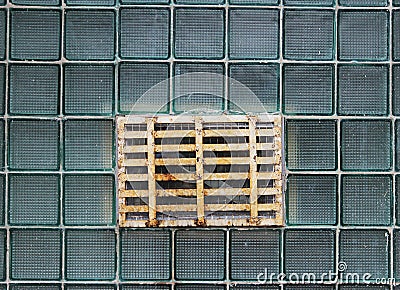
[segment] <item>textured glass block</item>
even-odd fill
[[[64,124],[64,154],[65,158],[64,167],[68,170],[81,170],[85,169],[90,170],[105,170],[113,168],[113,147],[114,143],[113,136],[113,120],[67,120]]]
[[[7,249],[6,242],[7,234],[5,230],[0,230],[0,281],[2,281],[6,280],[6,270],[7,272],[6,265],[6,255]]]
[[[288,59],[305,60],[331,60],[334,56],[334,11],[330,10],[284,10],[284,57]]]
[[[60,5],[60,0],[11,0],[12,3],[18,5],[28,5],[47,6],[56,6]]]
[[[332,170],[336,169],[336,122],[329,120],[288,120],[286,124],[286,161],[288,168],[295,170]]]
[[[393,60],[399,61],[400,59],[400,10],[393,10],[393,16],[392,14],[393,22],[393,27],[392,25],[393,31]]]
[[[400,0],[392,0],[393,7],[394,6],[400,6]]]
[[[258,285],[260,284],[254,285],[239,285],[235,284],[237,285],[232,285],[228,288],[234,290],[279,290],[280,288],[279,286],[275,285]]]
[[[264,112],[275,112],[278,110],[279,102],[279,66],[275,64],[232,64],[229,68],[229,77],[244,85],[247,88],[251,90],[255,97],[259,102],[255,102],[248,98],[248,92],[239,89],[242,87],[237,83],[230,79],[229,88],[230,109],[233,109],[233,105],[234,105],[247,112],[251,111],[258,112],[261,110]]]
[[[56,60],[60,58],[61,24],[61,11],[49,10],[11,10],[10,55],[12,59],[31,60]]]
[[[207,5],[220,4],[220,5],[224,4],[224,1],[226,0],[175,0],[175,3],[178,4],[199,5],[197,4]]]
[[[0,59],[5,59],[6,49],[6,45],[7,39],[6,41],[7,35],[6,37],[7,18],[7,14],[6,10],[1,9],[0,12]]]
[[[295,273],[300,276],[304,273],[312,273],[320,278],[323,273],[335,272],[335,232],[328,230],[289,230],[285,232],[285,239],[284,243],[285,251],[284,272],[288,275]],[[328,276],[324,279],[327,280]]]
[[[43,120],[11,120],[9,123],[9,165],[11,169],[50,170],[59,170],[59,124],[57,121]]]
[[[168,0],[119,0],[121,4],[169,4],[170,1]]]
[[[393,259],[394,270],[393,275],[396,280],[400,279],[400,234],[399,230],[395,230],[394,233],[393,244],[394,248],[393,250],[394,254]]]
[[[182,230],[175,233],[175,248],[176,252],[175,263],[175,274],[177,280],[223,280],[225,277],[225,235],[223,231],[217,230],[204,231],[188,230]]]
[[[70,285],[66,284],[64,289],[69,290],[112,290],[116,289],[116,286],[114,285],[83,285],[85,284],[79,285]]]
[[[334,77],[334,67],[331,65],[289,65],[283,65],[283,109],[286,114],[324,115],[331,115],[333,111]]]
[[[64,223],[67,225],[112,225],[115,223],[114,210],[115,199],[114,194],[114,177],[111,175],[64,175]]]
[[[395,143],[396,148],[395,152],[396,164],[396,171],[400,171],[400,125],[398,120],[396,120],[395,131]]]
[[[62,254],[61,247],[61,231],[57,230],[25,230],[15,229],[11,231],[11,247],[10,258],[12,262],[10,268],[10,274],[12,279],[19,280],[57,280],[61,278],[61,258]]]
[[[334,0],[282,0],[284,4],[284,5],[291,6],[331,6],[334,4]]]
[[[10,286],[10,290],[59,290],[61,289],[61,285],[56,285],[48,284],[44,285],[36,284],[11,284]]]
[[[57,65],[52,65],[46,66],[42,65],[38,66],[26,65],[11,65],[9,69],[9,111],[11,114],[30,115],[57,115],[58,113],[60,87],[59,89],[60,67]]]
[[[251,0],[229,0],[230,5],[231,4],[238,5],[252,5],[256,6],[261,5],[277,5],[279,4],[279,0],[259,0],[255,1]]]
[[[6,185],[6,175],[4,174],[0,174],[0,225],[4,225],[5,221],[5,216],[4,218],[5,212],[5,203]]]
[[[66,4],[69,5],[77,5],[94,6],[114,6],[115,4],[115,0],[66,0]]]
[[[395,213],[396,217],[396,225],[400,225],[400,175],[396,175],[395,178],[396,178],[395,181],[396,187],[395,191],[396,199],[396,209]]]
[[[116,268],[116,242],[114,230],[66,230],[66,261],[65,265],[66,277],[69,280],[112,280],[115,278]]]
[[[388,226],[392,224],[392,180],[390,175],[344,175],[342,178],[341,198],[342,196],[342,223],[345,225],[375,225]]]
[[[256,282],[260,273],[267,269],[269,273],[279,273],[280,249],[280,231],[264,230],[231,230],[230,249],[230,270],[231,280],[241,280],[248,281],[255,280]]]
[[[389,71],[387,66],[383,65],[342,65],[338,67],[338,112],[342,115],[386,115],[388,112],[388,87]]]
[[[248,58],[265,59],[277,59],[279,56],[279,10],[265,9],[260,10],[252,9],[229,9],[229,30],[228,34],[229,56],[232,59],[244,59]]]
[[[310,285],[287,285],[282,289],[289,290],[306,290],[311,289],[320,290],[332,290],[336,289],[334,285],[318,285],[312,284]]]
[[[224,290],[227,288],[223,285],[213,285],[201,284],[197,285],[191,284],[186,284],[184,285],[176,285],[175,288],[177,290]]]
[[[374,171],[385,170],[390,170],[392,166],[391,157],[391,125],[390,121],[382,120],[347,120],[341,122],[341,150],[342,170],[370,170]]]
[[[115,16],[114,11],[102,10],[92,11],[94,10],[67,10],[65,17],[65,54],[67,59],[74,60],[110,60],[114,59],[115,47]]]
[[[139,58],[166,59],[169,55],[170,13],[169,9],[138,8],[136,9],[120,9],[120,54],[121,58]]]
[[[393,110],[393,114],[397,116],[400,116],[400,65],[393,65],[392,68],[392,85],[393,89],[392,94],[393,99],[392,102]]]
[[[5,121],[1,119],[0,120],[0,172],[5,170],[5,153],[6,155],[5,148]]]
[[[388,250],[390,247],[390,238],[389,233],[385,230],[341,230],[340,234],[339,249],[339,261],[342,261],[346,263],[347,269],[343,272],[343,277],[346,277],[346,273],[358,273],[362,277],[365,273],[369,273],[371,281],[377,278],[387,278],[389,275],[389,254]]]
[[[344,6],[350,6],[348,7],[355,6],[361,6],[365,7],[378,6],[387,6],[388,4],[388,0],[339,0],[339,5]]]
[[[9,223],[13,225],[57,225],[59,221],[60,181],[58,175],[31,175],[11,174],[9,177]]]
[[[389,290],[390,288],[390,286],[378,285],[367,285],[363,284],[365,285],[343,285],[339,286],[338,290],[352,290],[356,289],[379,290],[385,290],[385,289]],[[397,289],[396,287],[395,289]]]
[[[111,65],[96,66],[92,65],[67,65],[64,69],[64,110],[65,114],[76,115],[110,115],[113,113],[114,101],[114,67]]]
[[[123,290],[167,290],[171,289],[171,287],[167,285],[153,285],[155,284],[149,285],[131,285],[128,284],[124,285],[120,285],[120,289]],[[176,287],[175,288],[176,290]]]
[[[121,265],[120,273],[122,280],[169,280],[171,277],[171,232],[166,230],[123,230],[121,233]]]
[[[174,51],[177,58],[196,58],[219,59],[224,58],[224,35],[225,11],[222,9],[185,9],[179,8],[175,10],[175,17],[174,21],[175,25],[174,29],[175,45]]]
[[[357,11],[341,10],[339,13],[338,27],[339,57],[342,60],[375,60],[373,61],[386,60],[388,57],[388,23],[389,15],[387,11]]]
[[[4,64],[0,64],[0,115],[4,115],[5,111],[5,95],[6,77],[6,68]]]

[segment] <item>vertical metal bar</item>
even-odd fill
[[[149,202],[149,226],[154,226],[157,224],[156,219],[156,192],[155,169],[155,158],[154,153],[155,149],[154,138],[154,118],[146,118],[147,128],[147,137],[148,159],[148,180]]]
[[[203,173],[204,173],[203,166],[203,136],[202,119],[199,117],[195,117],[196,147],[196,183],[197,205],[197,224],[202,225],[206,223],[204,218],[205,214],[204,209],[204,196]]]
[[[256,118],[252,117],[249,117],[249,158],[250,156],[249,164],[250,192],[250,214],[251,220],[257,219],[258,215],[257,200],[257,159],[256,136]]]

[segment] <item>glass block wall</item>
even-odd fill
[[[0,289],[28,290],[79,289],[174,289],[178,290],[235,289],[400,289],[400,226],[398,221],[400,194],[400,124],[396,117],[400,115],[400,0],[279,0],[131,0],[0,0]],[[117,226],[115,141],[116,135],[115,116],[129,112],[136,101],[151,87],[162,81],[189,72],[206,72],[222,74],[238,81],[250,88],[269,111],[282,113],[285,119],[286,226],[282,228],[142,229],[121,229]],[[312,273],[326,281],[326,285],[296,285],[296,276]],[[226,105],[210,97],[196,100],[195,105],[227,110]],[[172,80],[166,90],[159,93],[155,102],[168,102],[177,85]],[[167,113],[183,111],[193,105],[183,99],[165,108]],[[240,98],[227,81],[219,87],[230,98]],[[345,276],[356,274],[362,279],[367,272],[369,285],[360,285]],[[254,284],[268,274],[277,274],[263,285]],[[344,274],[336,281],[323,274]],[[379,285],[392,277],[398,280],[390,285]]]

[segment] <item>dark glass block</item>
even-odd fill
[[[60,0],[11,0],[12,3],[18,5],[28,5],[47,6],[56,6],[60,5]]]
[[[393,10],[392,18],[393,23],[392,27],[393,31],[393,44],[392,42],[393,50],[393,57],[392,55],[393,60],[398,61],[400,61],[400,10]]]
[[[334,5],[335,1],[333,0],[283,0],[283,4],[289,6],[330,6]]]
[[[353,6],[371,7],[376,6],[387,6],[388,4],[388,0],[339,0],[339,5],[344,6],[352,7]]]
[[[94,6],[114,6],[115,4],[115,0],[65,0],[67,5],[77,5]]]
[[[393,65],[392,68],[392,98],[393,114],[397,116],[400,116],[400,65]]]

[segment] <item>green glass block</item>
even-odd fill
[[[10,286],[10,290],[61,290],[61,285],[45,284],[47,285],[33,284],[11,284]]]
[[[396,166],[396,171],[400,171],[400,127],[399,122],[400,121],[396,120],[395,125],[395,145],[396,149],[395,152]]]
[[[286,59],[305,60],[332,60],[334,56],[334,11],[330,10],[292,10],[284,9],[284,56]]]
[[[340,65],[338,68],[338,112],[342,115],[388,115],[388,98],[389,90],[388,86],[389,76],[389,70],[387,66],[383,65]]]
[[[115,15],[114,11],[104,10],[68,10],[65,15],[65,54],[67,59],[74,60],[113,60],[115,55]]]
[[[180,58],[189,58],[222,59],[224,56],[224,41],[225,11],[222,9],[197,9],[179,8],[175,10],[174,44],[175,57]]]
[[[67,225],[111,225],[115,224],[115,216],[114,175],[64,175],[64,223]]]
[[[99,66],[91,65],[68,65],[64,67],[64,113],[70,115],[112,115],[114,110],[114,66],[112,65],[103,65]]]
[[[175,3],[178,4],[198,5],[213,5],[220,4],[220,5],[224,4],[224,1],[226,0],[175,0]]]
[[[389,15],[388,11],[364,11],[340,10],[339,13],[338,28],[339,56],[340,60],[372,60],[374,61],[387,60],[388,56],[388,23]]]
[[[394,6],[400,6],[400,0],[392,0],[393,7]]]
[[[132,285],[126,284],[128,285],[120,285],[120,289],[123,290],[167,290],[171,289],[171,287],[167,285],[153,285],[155,284],[149,285]]]
[[[67,120],[64,124],[64,151],[65,157],[64,166],[66,170],[108,170],[113,168],[113,148],[114,144],[113,135],[113,120]]]
[[[4,64],[0,64],[0,115],[4,115],[5,111],[5,96],[6,78],[6,68]]]
[[[231,230],[230,245],[230,270],[231,280],[238,280],[249,281],[253,280],[257,281],[260,273],[267,269],[271,273],[279,273],[280,249],[280,231],[264,230]],[[261,252],[260,249],[264,249]]]
[[[121,58],[161,59],[165,59],[169,57],[169,48],[170,42],[169,37],[170,31],[170,13],[169,9],[143,8],[138,8],[134,9],[120,9],[120,30],[119,34],[120,38],[120,54]]]
[[[6,247],[7,232],[4,230],[0,230],[0,281],[5,281],[6,279],[6,270],[7,272],[6,265],[6,259],[7,245]]]
[[[112,290],[116,289],[116,286],[114,285],[87,285],[81,284],[83,285],[65,285],[65,288],[63,289],[70,290]]]
[[[7,14],[6,10],[2,9],[0,11],[0,59],[5,59],[6,53],[6,46],[7,38],[6,34],[7,20]]]
[[[279,10],[271,9],[229,9],[229,27],[228,36],[229,58],[234,59],[277,59],[279,56]]]
[[[59,170],[59,124],[57,121],[45,120],[14,120],[9,121],[9,167],[13,169],[38,170]]]
[[[342,178],[341,198],[342,210],[341,217],[343,225],[375,225],[388,226],[392,224],[392,180],[390,175],[344,175]]]
[[[365,170],[369,171],[390,170],[392,166],[391,157],[391,123],[387,120],[346,120],[341,122],[341,150],[342,170],[353,171],[360,171]]]
[[[0,225],[4,225],[5,221],[5,216],[4,218],[5,212],[5,203],[6,185],[6,175],[4,174],[0,174]]]
[[[61,38],[61,11],[51,10],[36,10],[32,9],[28,10],[20,10],[15,9],[11,10],[10,55],[12,59],[29,60],[58,60],[60,57],[61,51],[61,46],[60,42]]]
[[[331,285],[323,285],[325,286],[312,284],[310,285],[287,285],[282,289],[289,290],[306,290],[310,289],[321,290],[325,289],[328,290],[332,290],[336,289],[335,286]]]
[[[30,6],[28,5],[46,6],[56,6],[60,5],[60,0],[11,0],[12,3],[18,5],[23,5]]]
[[[399,230],[395,230],[394,232],[393,243],[394,247],[393,252],[394,254],[393,259],[394,271],[393,275],[396,280],[400,279],[400,234]]]
[[[185,284],[183,285],[176,285],[175,288],[177,290],[224,290],[227,288],[223,285],[212,285],[202,284],[198,285],[192,284]]]
[[[169,4],[170,1],[168,0],[120,0],[120,2],[122,5],[127,4]]]
[[[362,277],[365,273],[369,273],[371,281],[377,278],[387,278],[389,275],[389,262],[390,240],[390,234],[385,230],[343,230],[340,232],[339,251],[339,261],[346,262],[347,269],[343,272],[343,277],[346,277],[346,273],[357,273]]]
[[[400,225],[400,175],[396,175],[395,178],[395,182],[396,186],[395,190],[396,200],[395,199],[396,205],[396,209],[395,213],[396,219],[396,225]]]
[[[288,120],[286,123],[286,163],[289,169],[296,170],[336,170],[336,122],[329,120]]]
[[[66,4],[69,5],[77,5],[94,6],[114,6],[115,4],[115,0],[66,0]]]
[[[116,239],[114,230],[67,230],[65,240],[66,260],[65,264],[66,278],[69,280],[112,280],[115,278],[116,270]]]
[[[376,290],[382,290],[387,289],[389,290],[390,288],[389,286],[379,285],[341,285],[340,287],[339,285],[339,290],[355,290],[359,289]]]
[[[229,3],[235,5],[252,5],[256,6],[261,5],[261,6],[266,5],[277,5],[279,4],[279,0],[259,0],[255,1],[251,0],[229,0]]]
[[[393,27],[392,25],[393,31],[393,56],[393,60],[399,61],[400,59],[400,10],[393,10],[393,16],[392,14],[393,22]]]
[[[284,272],[288,275],[295,273],[300,276],[304,273],[312,273],[320,278],[323,273],[335,272],[335,231],[325,230],[285,230],[284,247],[285,247],[284,260]],[[325,280],[329,279],[325,276]]]
[[[34,230],[12,229],[11,234],[10,271],[11,278],[15,280],[59,280],[61,277],[61,258],[62,254],[61,235],[61,231],[57,230],[42,230],[36,229]]]
[[[260,284],[254,285],[239,285],[235,284],[237,285],[232,285],[228,288],[234,290],[279,290],[280,288],[279,286],[269,285],[258,285]]]
[[[283,109],[286,114],[311,115],[331,115],[333,112],[334,78],[334,67],[331,65],[295,65],[289,64],[283,66]]]
[[[166,230],[123,230],[121,233],[121,270],[121,279],[126,280],[167,280],[171,279],[171,232]]]
[[[59,86],[60,78],[60,67],[57,65],[41,65],[37,66],[27,65],[11,65],[9,69],[9,99],[9,111],[11,114],[30,115],[57,115],[59,111],[59,94],[60,90]]]
[[[392,90],[393,88],[392,94],[392,98],[393,114],[397,116],[400,116],[400,65],[393,65],[392,68]]]
[[[0,172],[4,171],[5,169],[5,121],[1,119],[0,120]]]
[[[388,0],[339,0],[339,5],[344,6],[352,7],[353,6],[371,7],[376,6],[387,6],[388,4]]]
[[[9,223],[13,225],[57,225],[59,222],[60,185],[59,175],[31,175],[11,174],[9,177],[9,210],[8,214],[9,218]]]
[[[176,252],[175,263],[175,274],[177,280],[223,280],[225,276],[225,232],[218,230],[200,231],[192,230],[182,230],[175,233],[175,248]]]
[[[331,6],[335,4],[334,0],[283,0],[284,5],[291,6]]]

